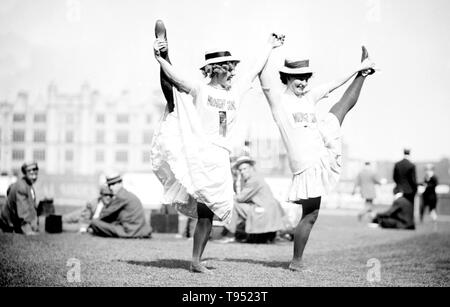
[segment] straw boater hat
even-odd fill
[[[120,174],[114,173],[107,176],[106,177],[106,184],[109,186],[113,185],[117,183],[122,182],[122,178]]]
[[[230,52],[224,49],[213,49],[215,50],[210,50],[206,52],[205,53],[205,61],[201,67],[202,68],[203,68],[207,65],[216,63],[227,62],[229,61],[234,62],[240,62],[240,60],[239,60],[233,56],[232,56]]]
[[[304,60],[286,59],[284,65],[278,72],[290,75],[313,74],[313,70],[310,68],[309,64],[309,60]]]
[[[241,164],[246,163],[247,163],[253,166],[255,165],[255,162],[251,157],[247,156],[240,156],[235,162],[233,166],[233,168],[235,168],[237,169]]]

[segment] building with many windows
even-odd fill
[[[16,101],[0,103],[0,171],[6,172],[17,171],[25,160],[36,160],[44,173],[57,175],[66,174],[93,175],[102,173],[109,169],[125,172],[150,171],[150,146],[153,134],[153,130],[163,111],[163,105],[156,99],[157,103],[132,101],[129,93],[124,91],[121,96],[114,99],[107,99],[85,84],[81,88],[80,92],[75,94],[60,93],[55,85],[51,83],[45,98],[31,99],[25,91],[18,94]]]
[[[139,102],[132,99],[130,94],[126,92],[113,99],[108,99],[85,83],[77,94],[60,93],[55,84],[50,84],[46,96],[32,99],[24,92],[19,93],[15,101],[9,102],[0,102],[0,171],[9,173],[19,169],[24,160],[37,160],[43,173],[51,175],[97,175],[112,169],[122,172],[151,172],[150,147],[154,131],[163,111],[163,97],[159,88],[155,91],[153,102]],[[241,139],[237,138],[232,155],[241,156],[243,147],[247,147],[249,153],[257,162],[258,170],[266,175],[291,176],[285,148],[268,109],[259,116],[255,117],[252,112],[261,105],[262,93],[256,92],[248,98],[250,103],[243,117]],[[343,154],[344,160],[343,179],[352,178],[359,167],[360,162],[349,159],[347,146],[343,143]]]

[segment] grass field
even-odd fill
[[[188,271],[192,241],[176,237],[172,234],[153,234],[153,239],[132,240],[100,238],[76,233],[44,234],[33,237],[9,234],[0,234],[0,286],[194,286],[243,287],[280,286],[295,287],[304,286],[450,286],[450,222],[423,223],[414,231],[403,231],[371,229],[350,216],[339,216],[322,214],[313,230],[304,258],[310,272],[290,272],[287,268],[292,252],[292,242],[282,241],[270,245],[209,242],[204,256],[213,269],[213,275],[193,274]],[[67,279],[71,258],[76,258],[80,264],[80,282],[69,283]],[[374,258],[380,265],[380,281],[369,282],[367,276],[372,262]]]

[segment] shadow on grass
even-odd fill
[[[147,267],[165,268],[172,269],[184,269],[189,270],[191,262],[191,261],[186,260],[172,259],[160,259],[158,260],[152,261],[148,261],[126,260],[116,260],[119,262],[135,265]],[[205,266],[209,269],[216,269],[208,264]],[[212,258],[206,258],[205,261],[212,260],[214,259]]]
[[[173,259],[158,259],[160,260],[151,261],[147,261],[127,260],[118,260],[116,261],[121,262],[133,265],[148,267],[164,268],[175,269],[184,269],[189,270],[190,265],[190,261],[185,260]]]
[[[242,263],[246,263],[262,265],[267,267],[288,269],[290,262],[276,261],[265,261],[259,260],[245,259],[229,258],[225,258],[224,261],[237,262]]]

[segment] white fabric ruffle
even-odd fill
[[[227,223],[230,222],[233,205],[233,188],[228,150],[213,144],[207,140],[202,130],[201,123],[190,96],[184,95],[173,89],[174,95],[175,110],[171,113],[164,114],[159,127],[155,132],[151,149],[151,158],[153,171],[164,186],[164,203],[175,205],[180,212],[190,217],[197,218],[197,201],[205,204],[212,210],[218,219]]]
[[[339,180],[342,167],[342,154],[341,131],[339,122],[336,116],[329,112],[323,119],[319,121],[319,128],[324,142],[325,150],[325,154],[320,158],[320,162],[298,174],[294,174],[288,196],[288,201],[297,201],[301,199],[305,199],[319,197],[330,192],[335,186]]]

